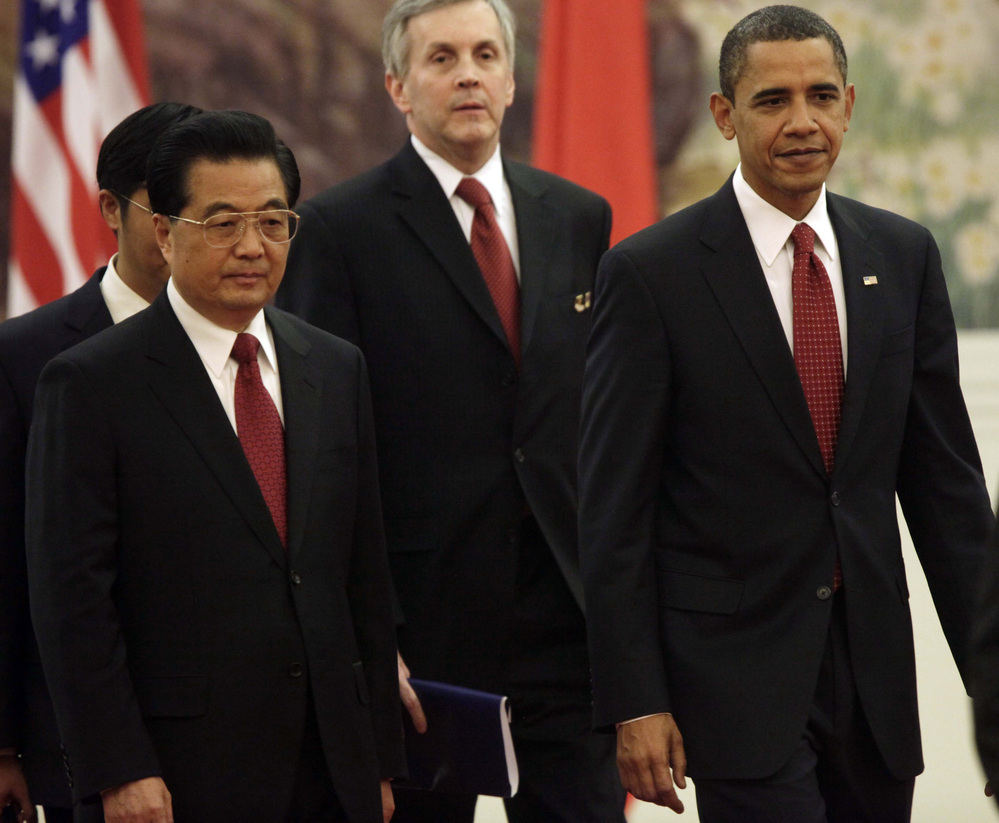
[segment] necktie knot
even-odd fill
[[[474,178],[470,177],[466,177],[461,180],[456,190],[457,195],[475,209],[477,210],[483,206],[492,205],[492,200],[488,191],[484,185]]]
[[[798,223],[792,231],[791,235],[794,246],[794,255],[809,254],[814,253],[814,248],[815,232],[807,223]]]
[[[256,362],[260,343],[254,335],[246,333],[238,333],[230,355],[240,364]]]

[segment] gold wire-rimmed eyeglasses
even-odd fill
[[[204,221],[200,221],[176,216],[168,216],[168,219],[180,221],[202,227],[206,243],[215,248],[227,248],[236,244],[244,234],[247,223],[253,223],[264,241],[273,244],[288,244],[296,235],[300,217],[294,212],[287,209],[272,209],[262,211],[239,213],[222,213],[214,215]],[[118,196],[152,215],[153,211],[123,195]]]

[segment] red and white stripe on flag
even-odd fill
[[[11,255],[8,284],[8,316],[21,314],[75,289],[115,251],[114,238],[100,216],[95,175],[98,148],[105,135],[123,118],[148,102],[149,94],[140,0],[22,0],[22,24],[18,73],[15,81],[13,119]]]

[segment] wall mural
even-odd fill
[[[940,244],[959,326],[999,326],[999,177],[994,168],[999,152],[999,88],[988,79],[999,75],[999,1],[983,0],[802,0],[801,4],[822,14],[841,32],[850,58],[850,81],[858,86],[854,119],[829,187],[834,190],[904,214],[929,226]],[[380,22],[391,0],[179,0],[144,0],[151,79],[155,98],[190,102],[208,108],[243,108],[267,116],[296,154],[302,170],[304,198],[388,158],[399,148],[407,132],[384,90],[379,41]],[[649,0],[656,139],[663,213],[670,213],[718,188],[738,161],[734,146],[719,136],[707,110],[707,97],[716,86],[716,58],[722,36],[739,17],[767,3],[738,0]],[[528,161],[541,0],[509,0],[519,19],[516,101],[504,125],[504,151]],[[9,189],[10,91],[15,58],[17,2],[8,2],[0,10],[0,260],[6,260]],[[6,270],[0,266],[0,295],[5,290]]]

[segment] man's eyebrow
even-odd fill
[[[785,96],[791,91],[787,88],[781,87],[775,87],[761,90],[754,94],[749,100],[753,101],[775,97]],[[840,93],[840,88],[838,84],[830,82],[818,83],[809,87],[809,91],[814,92],[829,92]]]
[[[208,204],[204,210],[203,214],[208,215],[218,213],[240,213],[233,203],[225,201],[218,201]],[[266,202],[262,210],[281,209],[287,209],[288,205],[283,198],[274,197]]]

